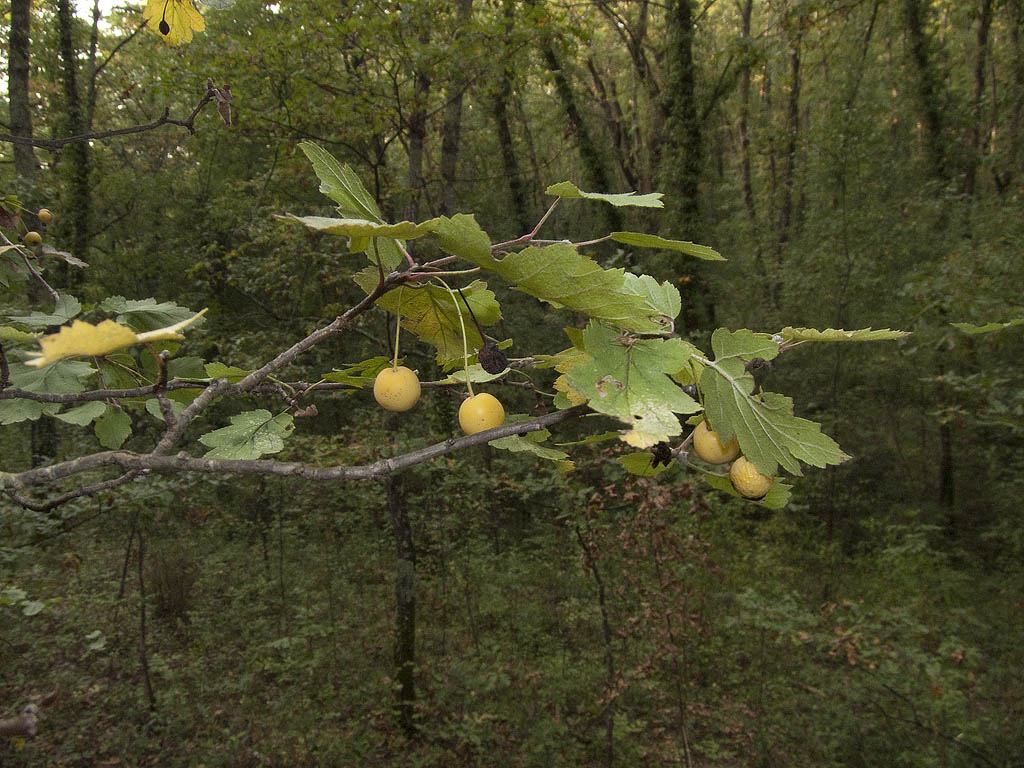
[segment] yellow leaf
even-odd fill
[[[39,340],[41,351],[37,357],[26,361],[27,365],[39,367],[73,356],[101,356],[122,348],[151,341],[169,339],[179,340],[184,338],[178,331],[195,321],[208,310],[204,309],[192,317],[174,325],[141,334],[137,334],[129,328],[109,319],[96,325],[76,319],[72,325],[61,329],[58,333],[45,336]]]
[[[553,387],[556,391],[563,392],[573,406],[581,405],[587,402],[586,397],[569,385],[564,374],[555,380]]]
[[[173,45],[177,45],[193,41],[193,31],[204,31],[205,23],[202,16],[196,9],[191,0],[148,0],[143,16],[151,28],[158,32],[165,41]]]

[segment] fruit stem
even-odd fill
[[[467,337],[463,315],[460,308],[458,299],[455,295],[455,293],[442,278],[435,275],[431,276],[447,289],[453,301],[459,320],[462,337],[464,356],[464,369],[467,387],[470,397],[474,396],[473,390],[468,369],[469,363],[468,346]]]
[[[396,314],[396,327],[394,347],[393,370],[397,369],[399,356],[399,341],[401,325],[401,316],[400,312],[404,285],[399,287]]]

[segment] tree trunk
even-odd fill
[[[394,655],[396,678],[400,686],[398,703],[396,708],[400,724],[407,736],[412,736],[417,732],[414,719],[415,693],[416,596],[415,552],[412,529],[401,476],[391,476],[387,482],[388,503],[392,527],[392,532],[396,547],[395,584],[396,610],[396,635]]]
[[[782,287],[781,276],[781,269],[793,229],[795,186],[797,159],[797,151],[800,133],[800,110],[802,29],[805,23],[805,16],[797,20],[798,30],[794,38],[790,40],[790,88],[786,116],[787,136],[781,182],[781,200],[779,206],[779,214],[776,251],[776,278],[772,288],[772,301],[776,309],[780,308]]]
[[[455,192],[457,160],[461,136],[463,99],[463,95],[468,85],[464,70],[460,69],[452,79],[451,86],[452,93],[445,106],[441,148],[440,167],[442,186],[440,209],[440,215],[448,215],[454,210],[456,198]],[[458,0],[457,26],[452,42],[453,47],[458,45],[463,31],[469,21],[473,0]]]
[[[992,20],[993,0],[982,0],[978,16],[977,45],[975,58],[974,77],[975,85],[972,100],[972,110],[970,132],[970,156],[965,175],[964,194],[969,199],[974,197],[978,170],[983,154],[982,138],[983,132],[982,104],[986,85],[986,71],[990,29]]]
[[[416,221],[419,214],[420,200],[425,192],[425,180],[423,170],[424,151],[426,138],[428,101],[431,82],[429,75],[425,68],[417,66],[414,71],[414,90],[408,122],[408,141],[407,145],[408,163],[408,173],[407,182],[409,195],[404,216],[407,220]],[[421,19],[418,24],[421,30],[418,38],[420,46],[426,46],[429,42],[428,26]]]
[[[33,134],[29,95],[30,59],[30,19],[31,0],[11,0],[11,25],[9,39],[8,85],[11,133],[15,136],[25,137],[31,139]],[[15,143],[13,147],[15,173],[26,181],[34,180],[38,166],[32,145]]]
[[[700,187],[703,164],[703,135],[696,98],[696,68],[693,55],[694,23],[692,0],[672,0],[667,13],[668,65],[666,84],[662,91],[666,116],[661,185],[667,196],[672,210],[677,212],[668,230],[670,236],[699,242],[703,240],[703,224],[701,212]],[[689,291],[693,293],[693,299],[684,299],[683,327],[711,329],[716,321],[714,303],[707,286],[704,267],[702,263],[687,266],[690,276]]]
[[[91,218],[90,164],[89,145],[85,141],[69,144],[62,150],[61,159],[68,163],[70,176],[68,218],[71,229],[71,242],[73,255],[88,260]],[[88,130],[78,90],[77,75],[77,56],[73,39],[73,15],[69,0],[58,0],[58,10],[57,19],[60,56],[63,69],[63,88],[66,107],[65,127],[68,136],[84,133]],[[63,282],[70,287],[69,281],[77,273],[66,273]]]
[[[923,133],[924,152],[931,176],[938,181],[946,181],[948,173],[943,137],[943,105],[940,99],[940,78],[934,68],[930,49],[931,45],[925,29],[928,4],[925,0],[904,0],[903,8],[909,53],[916,76],[914,84],[917,92],[918,107],[924,128]]]
[[[531,228],[525,189],[522,174],[516,154],[508,114],[508,105],[512,98],[512,70],[501,56],[501,71],[498,86],[493,95],[492,106],[504,174],[509,185],[515,222],[517,226],[516,236],[527,233]],[[506,52],[509,48],[508,40],[514,24],[514,0],[503,0],[504,30],[505,39],[502,43]]]

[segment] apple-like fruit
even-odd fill
[[[744,456],[741,456],[734,461],[730,470],[730,479],[735,490],[747,499],[760,500],[768,493],[774,482],[774,477],[760,473],[754,464]]]
[[[705,462],[715,465],[723,464],[732,460],[739,454],[740,447],[735,434],[727,444],[723,445],[717,433],[710,429],[706,420],[699,423],[693,431],[693,447],[698,456]]]
[[[26,245],[32,247],[40,245],[42,241],[42,237],[39,232],[33,230],[25,233],[22,238]]]
[[[464,400],[459,409],[459,423],[465,434],[470,435],[499,426],[504,423],[505,415],[503,407],[499,400],[488,393],[479,393]]]
[[[53,219],[53,214],[49,209],[45,208],[41,208],[36,215],[39,220],[44,223],[50,223]]]
[[[375,378],[373,389],[374,397],[381,406],[387,410],[395,412],[403,412],[412,408],[419,399],[421,392],[420,383],[415,373],[405,366],[383,368]]]

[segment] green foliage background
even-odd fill
[[[387,222],[470,212],[495,239],[519,237],[546,209],[545,186],[568,177],[597,192],[665,192],[667,212],[565,200],[543,231],[579,240],[610,231],[645,231],[710,245],[729,261],[700,263],[678,253],[604,242],[591,250],[602,265],[652,274],[681,288],[685,338],[708,350],[714,328],[903,328],[914,336],[888,344],[801,345],[770,369],[770,389],[787,393],[854,460],[797,478],[788,507],[772,513],[715,492],[674,468],[646,480],[622,471],[619,448],[592,445],[567,475],[525,456],[480,448],[407,471],[401,481],[416,543],[417,606],[416,733],[401,729],[394,712],[395,552],[386,493],[374,485],[323,486],[283,480],[162,477],[37,515],[0,500],[0,718],[34,696],[46,699],[37,740],[0,744],[0,763],[20,765],[358,765],[1015,766],[1024,763],[1022,653],[1024,416],[1020,287],[1024,284],[1021,205],[1024,6],[1018,0],[668,4],[477,1],[467,17],[452,3],[239,2],[205,14],[208,29],[180,50],[143,31],[115,50],[140,21],[140,10],[114,12],[89,58],[89,21],[75,22],[82,94],[96,65],[92,131],[186,116],[204,94],[206,78],[231,86],[237,124],[227,128],[212,108],[197,115],[194,136],[175,126],[91,143],[86,270],[61,275],[89,312],[110,295],[210,307],[209,320],[190,343],[201,356],[248,369],[358,301],[362,257],[346,256],[345,240],[277,220],[277,215],[334,216],[298,143],[313,140],[357,170]],[[362,464],[449,437],[458,401],[437,391],[405,418],[382,414],[364,392],[332,396],[286,440],[282,457]],[[34,180],[14,176],[9,143],[0,143],[0,189],[57,213],[46,240],[64,249],[77,227],[73,155],[35,150],[41,166]],[[32,110],[36,137],[65,136],[67,102],[52,1],[32,5]],[[514,355],[563,350],[566,315],[508,291],[493,336],[515,339]],[[302,358],[301,377],[387,353],[392,331],[382,312]],[[26,469],[46,443],[35,421],[4,426],[0,470]],[[455,180],[442,175],[445,107],[463,96]],[[426,101],[424,183],[411,182],[408,150],[418,99]],[[98,450],[98,437],[61,422],[49,457]],[[139,655],[140,571],[149,611],[148,659],[157,707],[149,709]],[[402,354],[429,379],[442,377],[431,350],[408,344]],[[932,131],[920,84],[931,82],[942,122]],[[533,396],[502,391],[509,413],[531,413]],[[915,58],[913,11],[921,12],[926,58]],[[227,404],[212,411],[207,429],[225,425],[238,411]],[[951,324],[1007,325],[973,335]],[[417,92],[416,73],[428,74],[429,91]],[[5,38],[10,4],[0,4]]]

